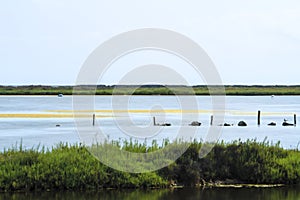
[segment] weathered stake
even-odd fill
[[[297,117],[295,113],[294,115],[294,126],[296,126],[297,121]]]
[[[95,124],[95,114],[93,114],[93,127]]]
[[[259,127],[261,123],[261,111],[259,109],[258,114],[258,121],[257,122]]]
[[[154,116],[153,119],[153,125],[156,126],[156,120]]]
[[[210,125],[212,126],[213,124],[213,115],[211,115]]]

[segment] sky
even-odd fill
[[[300,85],[300,1],[296,0],[229,0],[225,1],[217,0],[204,1],[200,0],[118,0],[112,0],[108,1],[98,0],[81,1],[77,0],[11,0],[9,1],[0,1],[0,85],[74,85],[82,65],[93,50],[107,40],[114,36],[127,31],[143,28],[160,28],[175,31],[188,37],[199,44],[206,52],[214,63],[224,84],[263,85]],[[204,83],[201,77],[195,76],[188,66],[173,56],[152,52],[148,53],[140,52],[121,59],[110,68],[104,78],[99,80],[99,84],[115,84],[134,65],[142,65],[152,63],[169,65],[184,75],[188,82],[195,85]]]

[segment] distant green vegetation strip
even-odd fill
[[[174,163],[158,171],[149,173],[137,174],[132,174],[115,170],[108,167],[102,164],[94,157],[89,152],[84,146],[61,144],[51,150],[39,149],[24,150],[21,145],[18,149],[5,150],[0,155],[0,191],[15,191],[19,190],[26,191],[51,190],[77,190],[94,189],[117,188],[162,188],[169,187],[171,183],[176,183],[180,185],[189,186],[205,185],[208,182],[216,182],[226,180],[231,180],[237,183],[268,184],[300,184],[300,152],[297,150],[286,150],[279,147],[279,144],[273,145],[266,142],[247,141],[247,142],[236,141],[229,144],[221,143],[217,144],[209,154],[204,158],[199,158],[198,153],[201,146],[201,142],[194,141],[184,154]],[[105,144],[115,146],[127,151],[141,153],[156,151],[161,148],[154,141],[150,147],[130,141],[124,143],[122,147],[116,142]],[[164,145],[170,145],[166,141]]]
[[[96,87],[90,86],[77,86],[76,94],[81,94],[111,95],[113,94],[120,95],[132,95],[130,94],[139,95],[194,95],[192,94],[201,95],[207,95],[211,94],[218,95],[223,94],[220,86],[210,86],[210,91],[207,86],[162,86],[156,85],[134,86],[111,86],[99,85],[95,91],[94,88]],[[233,86],[227,85],[225,89],[227,95],[300,95],[300,86],[247,86],[237,85]],[[73,86],[52,86],[32,85],[30,86],[0,86],[0,95],[59,95],[57,94],[72,95],[73,93]]]

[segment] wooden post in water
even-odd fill
[[[95,114],[93,114],[93,123],[92,123],[94,127],[95,123]]]
[[[297,117],[295,113],[294,115],[294,126],[296,126],[297,121]]]
[[[153,120],[153,125],[156,126],[156,120],[154,115]]]
[[[257,120],[258,126],[260,126],[261,122],[261,112],[262,111],[258,110],[258,122]]]
[[[212,126],[213,124],[213,115],[211,115],[210,125]]]

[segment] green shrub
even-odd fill
[[[254,140],[249,140],[245,142],[237,141],[227,144],[223,142],[216,144],[212,151],[205,157],[200,159],[198,155],[202,143],[196,141],[192,142],[186,152],[172,164],[155,172],[139,174],[134,174],[118,171],[108,167],[103,164],[90,154],[86,147],[79,145],[60,144],[50,150],[43,148],[25,150],[21,147],[4,151],[0,153],[0,190],[5,191],[24,190],[28,191],[35,190],[46,190],[50,189],[67,190],[110,188],[134,188],[167,187],[169,182],[174,182],[188,186],[193,186],[205,182],[231,179],[243,183],[286,184],[300,184],[300,152],[297,150],[286,150],[280,147],[279,143],[274,145],[267,142],[258,142]],[[130,152],[151,152],[166,147],[170,147],[169,155],[178,153],[178,149],[175,145],[188,145],[184,142],[176,142],[170,143],[166,139],[160,147],[155,140],[149,148],[145,143],[141,144],[135,141],[113,142],[102,145],[114,146]]]

